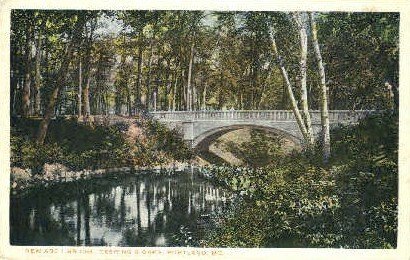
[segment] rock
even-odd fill
[[[31,179],[31,170],[29,169],[24,169],[16,167],[12,167],[11,170],[11,179],[14,180],[27,180]]]
[[[68,171],[68,168],[65,166],[61,164],[56,163],[54,164],[49,164],[45,163],[43,167],[43,173],[45,176],[60,175],[64,172]]]

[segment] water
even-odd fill
[[[197,241],[209,230],[202,225],[207,223],[207,215],[222,211],[228,204],[228,195],[223,189],[216,187],[207,181],[189,173],[183,173],[177,176],[131,176],[114,179],[105,179],[69,184],[60,184],[52,188],[32,192],[23,198],[11,198],[10,217],[10,241],[12,245],[79,245],[102,246],[185,246],[187,241]]]

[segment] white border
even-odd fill
[[[367,259],[410,259],[410,178],[407,173],[410,169],[410,154],[408,133],[410,133],[410,112],[408,103],[410,95],[410,6],[407,0],[398,1],[378,0],[356,1],[352,0],[338,1],[316,1],[312,0],[296,1],[280,1],[276,0],[248,1],[219,0],[203,1],[184,1],[178,0],[170,1],[148,0],[144,1],[120,0],[113,1],[68,0],[55,1],[49,0],[13,0],[0,0],[0,130],[0,176],[0,222],[1,226],[0,241],[0,258],[12,259],[17,258],[38,258],[49,257],[63,259],[81,259],[93,257],[101,259],[123,258],[156,259],[165,257],[178,259],[182,258],[221,259],[233,258],[240,259],[259,259],[263,258],[278,259],[298,258],[309,259],[344,259],[348,258]],[[196,10],[214,10],[287,11],[301,10],[312,11],[325,11],[400,12],[400,111],[399,154],[399,199],[398,248],[390,250],[378,250],[363,249],[359,250],[337,249],[219,249],[215,250],[223,254],[209,257],[190,256],[186,255],[196,249],[181,249],[185,251],[182,255],[162,254],[145,254],[119,255],[94,253],[90,255],[84,254],[71,255],[67,254],[48,255],[44,254],[27,254],[25,249],[32,249],[37,247],[22,247],[9,245],[9,160],[10,156],[9,149],[10,131],[9,114],[9,72],[10,48],[9,44],[10,22],[10,9],[21,9],[99,9],[114,10],[127,9]],[[55,248],[61,251],[69,249],[71,247],[38,247],[43,248]],[[158,249],[166,253],[167,248],[142,248],[147,250],[152,249]],[[216,249],[199,249],[210,253]],[[89,247],[98,252],[102,247]],[[134,250],[139,248],[116,248]]]

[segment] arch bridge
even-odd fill
[[[300,131],[292,111],[288,110],[246,110],[232,111],[162,111],[148,112],[153,118],[163,123],[170,129],[177,129],[182,135],[185,142],[192,148],[197,148],[201,143],[209,141],[228,132],[238,129],[246,127],[261,129],[276,133],[292,141],[299,146],[303,145],[303,137]],[[329,119],[331,127],[354,124],[368,115],[375,112],[374,110],[329,110]],[[112,115],[106,116],[100,115],[96,115],[92,117],[95,124],[111,124],[124,123],[128,125],[135,123],[135,118],[131,117]],[[311,109],[310,113],[312,121],[312,129],[314,133],[314,137],[317,138],[321,131],[320,116],[320,111]]]
[[[193,148],[197,148],[201,143],[216,135],[217,136],[235,129],[246,127],[250,127],[263,129],[277,133],[299,145],[303,145],[303,137],[300,131],[292,111],[286,110],[247,110],[236,111],[163,111],[149,112],[153,117],[173,129],[175,128],[179,129],[188,145]],[[373,112],[369,110],[358,110],[354,111],[344,110],[330,110],[329,117],[331,127],[340,124],[344,125],[357,123],[361,119]],[[316,110],[310,111],[312,122],[312,126],[315,138],[317,138],[321,131],[320,116],[320,111]]]

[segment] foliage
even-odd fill
[[[54,87],[57,73],[60,67],[64,51],[72,33],[75,21],[81,17],[87,20],[81,36],[82,41],[72,60],[69,70],[69,75],[61,92],[56,110],[59,115],[77,111],[77,105],[79,61],[83,59],[84,69],[83,89],[89,79],[89,96],[92,115],[106,113],[115,107],[116,113],[134,113],[136,109],[143,107],[152,109],[155,93],[157,110],[187,110],[187,79],[192,45],[194,49],[192,72],[192,83],[195,109],[219,109],[223,108],[248,109],[290,109],[280,71],[272,54],[266,23],[269,19],[275,31],[275,37],[298,100],[299,92],[299,57],[300,51],[297,27],[292,18],[292,13],[278,12],[218,12],[196,11],[150,11],[144,10],[104,11],[30,10],[13,10],[11,26],[11,112],[21,115],[22,91],[21,85],[25,82],[24,75],[27,70],[31,70],[31,77],[37,76],[36,67],[40,69],[41,109],[47,106],[47,98]],[[318,30],[328,81],[331,109],[363,109],[392,107],[386,83],[394,86],[398,85],[399,27],[399,13],[318,13]],[[319,109],[318,78],[312,48],[308,48],[307,84],[311,109]],[[41,55],[29,66],[26,60],[26,42]],[[113,32],[104,27],[117,27]]]
[[[303,154],[290,155],[266,167],[257,169],[245,169],[226,167],[210,167],[202,170],[203,174],[235,191],[242,197],[242,202],[233,207],[233,214],[228,214],[222,227],[211,233],[203,244],[207,246],[242,247],[334,247],[357,248],[391,248],[396,246],[397,234],[397,144],[398,118],[394,113],[370,117],[354,127],[340,128],[334,131],[334,157],[330,165],[325,168]]]
[[[117,125],[107,127],[101,126],[96,126],[92,127],[79,124],[73,120],[69,121],[60,119],[52,122],[46,142],[43,146],[34,142],[38,120],[12,118],[11,145],[11,165],[13,166],[33,169],[36,172],[40,172],[44,163],[60,163],[73,169],[79,170],[89,168],[105,168],[134,165],[150,165],[167,162],[171,159],[183,160],[189,158],[190,155],[187,148],[177,133],[168,130],[161,124],[147,120],[142,129],[147,132],[150,142],[142,144],[138,139],[131,143],[127,141],[123,126]],[[173,148],[178,152],[172,155]],[[139,146],[140,149],[134,149]]]
[[[162,151],[170,155],[176,160],[183,160],[192,156],[190,151],[183,141],[180,135],[176,129],[171,130],[161,123],[157,121],[153,120],[145,120],[146,124],[145,126],[150,136],[155,137],[155,143],[152,147],[153,150],[158,151]]]
[[[227,145],[230,152],[243,161],[250,167],[260,167],[265,166],[272,163],[277,160],[279,160],[284,156],[285,152],[283,148],[284,143],[284,139],[280,135],[271,133],[258,129],[250,129],[250,137],[249,141],[242,142],[239,145],[233,142],[228,142]]]
[[[385,86],[386,81],[393,85],[398,85],[399,32],[399,22],[400,18],[398,13],[330,13],[319,16],[319,31],[320,39],[323,39],[323,58],[327,63],[326,68],[331,102],[330,109],[347,109],[392,108],[392,100],[387,99],[388,91]]]

